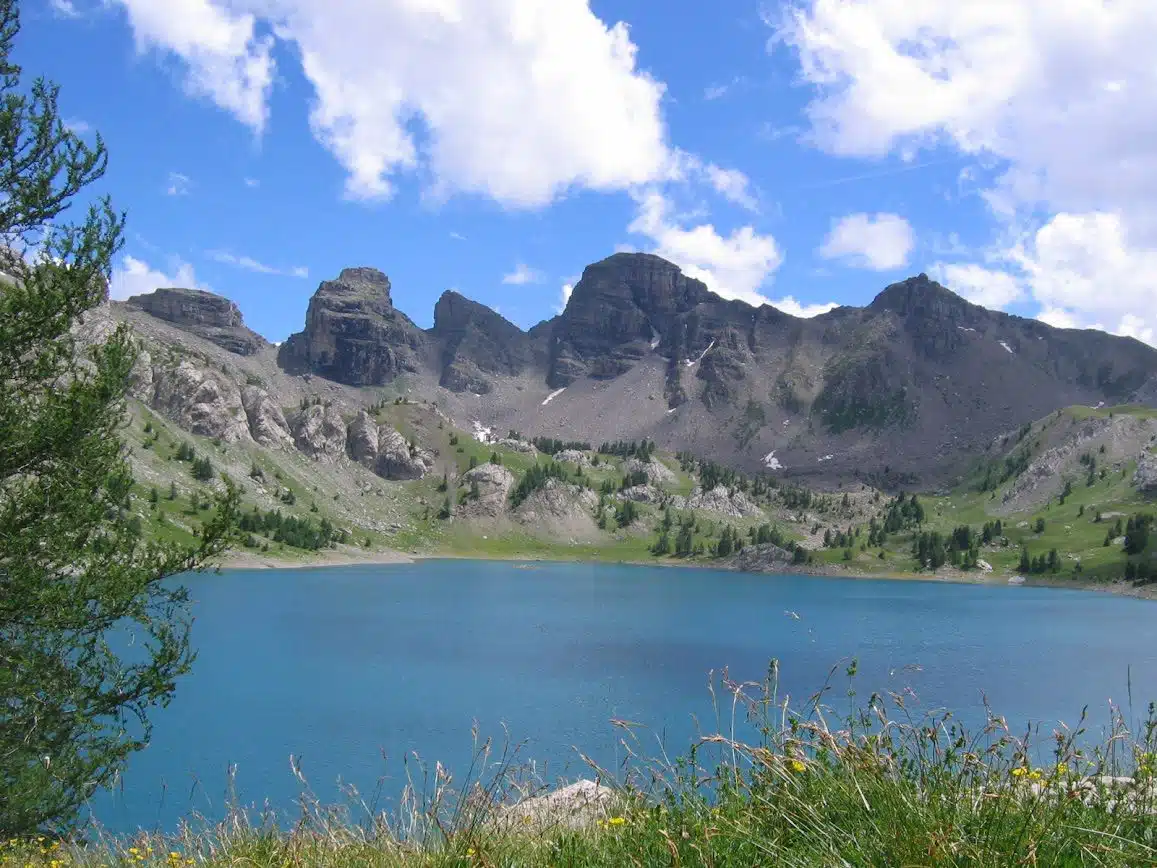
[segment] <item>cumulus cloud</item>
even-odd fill
[[[149,293],[160,287],[176,287],[200,289],[208,289],[196,280],[192,266],[175,257],[170,264],[172,270],[168,272],[153,268],[143,261],[126,254],[112,272],[109,290],[111,299],[122,300],[136,295]]]
[[[757,233],[752,226],[740,227],[724,237],[709,222],[684,229],[670,202],[660,190],[650,190],[637,195],[637,213],[629,228],[629,232],[647,237],[652,243],[651,251],[680,266],[684,273],[702,281],[714,292],[725,298],[737,298],[759,306],[769,300],[758,291],[778,268],[784,258],[773,236]]]
[[[232,2],[221,5],[210,0],[111,0],[123,8],[131,25],[138,53],[152,48],[179,58],[185,69],[185,87],[191,94],[210,99],[259,134],[263,131],[268,115],[268,100],[274,75],[273,40],[271,36],[257,36],[257,19],[253,13],[239,11],[245,4]]]
[[[751,211],[757,211],[757,204],[749,189],[750,185],[748,177],[742,172],[736,169],[725,169],[713,164],[708,164],[705,169],[707,177],[714,190],[724,198],[732,203]]]
[[[992,309],[1002,309],[1024,297],[1024,291],[1021,280],[1009,272],[985,267],[974,263],[938,263],[928,269],[931,277],[973,303]]]
[[[49,0],[49,6],[55,14],[62,17],[73,18],[78,17],[80,13],[76,8],[72,0]]]
[[[242,255],[238,256],[227,251],[213,250],[207,252],[208,257],[218,262],[253,272],[271,275],[286,276],[304,279],[309,278],[308,269],[303,266],[296,266],[288,268],[279,268],[265,264],[251,257]]]
[[[546,277],[543,273],[520,262],[519,261],[511,272],[504,275],[502,279],[502,284],[515,285],[523,285],[541,282]]]
[[[797,301],[794,297],[789,295],[779,299],[773,299],[767,303],[790,315],[803,318],[811,318],[828,312],[840,306],[833,302],[808,304]]]
[[[834,222],[831,231],[817,253],[827,259],[841,259],[856,267],[880,271],[900,268],[906,265],[914,243],[913,231],[905,219],[895,214],[883,213],[873,214],[858,213],[845,216]]]
[[[1157,97],[1149,55],[1157,39],[1157,20],[1150,0],[1117,0],[1113,2],[1030,0],[1002,3],[897,3],[890,0],[794,0],[775,21],[773,42],[797,53],[803,81],[813,87],[808,110],[811,142],[833,154],[864,157],[897,155],[910,160],[920,148],[947,146],[977,164],[961,170],[961,189],[980,191],[1001,226],[1015,228],[1023,237],[1013,245],[998,239],[982,265],[960,265],[954,275],[959,286],[995,302],[1015,296],[1013,281],[1040,306],[1038,317],[1053,324],[1098,327],[1152,341],[1154,322],[1153,256],[1157,246]]]
[[[579,280],[579,276],[572,276],[563,284],[560,291],[559,302],[555,309],[557,313],[562,313],[565,309],[568,302],[572,294],[574,286]]]
[[[1044,202],[1057,211],[1103,210],[1107,201],[1149,213],[1157,195],[1157,91],[1152,86],[1151,46],[1157,43],[1157,19],[1150,0],[1119,0],[1112,2],[1034,0],[1000,3],[897,3],[892,0],[809,0],[793,4],[776,24],[776,40],[792,47],[798,54],[803,79],[816,89],[807,111],[816,143],[835,154],[877,156],[945,143],[964,153],[995,158],[1005,163],[999,194],[1009,206]]]
[[[124,6],[140,44],[156,46],[182,59],[191,85],[259,132],[265,123],[273,71],[272,36],[259,36],[259,22],[292,49],[316,95],[309,115],[313,133],[347,171],[346,194],[355,199],[389,198],[398,173],[421,170],[434,179],[434,193],[475,192],[515,207],[540,207],[572,187],[614,191],[659,179],[670,169],[660,105],[664,87],[636,66],[636,48],[624,23],[605,25],[583,0],[378,0],[217,0],[114,0]]]

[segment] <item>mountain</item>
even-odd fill
[[[275,351],[242,325],[239,311],[223,298],[188,290],[161,290],[123,305],[136,326],[155,329],[157,320],[267,366],[262,377],[282,383],[268,395],[289,418],[291,397],[323,390],[352,411],[382,398],[406,394],[433,402],[460,429],[482,428],[596,443],[647,438],[670,450],[688,450],[747,471],[764,470],[829,488],[854,479],[890,487],[939,487],[961,478],[996,437],[1066,406],[1157,402],[1157,351],[1139,342],[1091,330],[1066,330],[973,305],[923,274],[885,287],[866,308],[842,307],[812,319],[795,318],[774,308],[721,299],[674,265],[654,255],[619,253],[586,267],[562,314],[525,332],[488,308],[455,292],[445,292],[435,306],[433,328],[422,330],[392,304],[390,280],[374,268],[348,268],[320,285],[310,302],[304,328]]]

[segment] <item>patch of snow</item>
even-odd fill
[[[1105,406],[1105,402],[1101,401],[1094,407],[1091,409],[1099,409]]]
[[[715,345],[716,341],[713,339],[705,350],[693,361],[689,359],[685,359],[685,365],[689,367],[699,363]]]
[[[958,329],[962,331],[975,333],[977,329],[970,327],[957,326]]]
[[[790,423],[790,419],[785,419],[783,422],[783,427],[787,427]]]
[[[669,408],[666,412],[667,414],[671,414],[675,412],[677,409],[677,407],[672,407],[674,408]]]
[[[1001,340],[1002,341],[998,341],[999,345],[1004,348],[1007,352],[1011,354],[1015,354],[1015,352],[1005,341]]]
[[[484,444],[494,443],[496,439],[492,429],[482,425],[480,421],[475,420],[472,423],[474,439]]]
[[[977,566],[984,572],[993,572],[993,567],[986,561],[978,558],[977,562]]]
[[[817,459],[818,462],[822,462],[832,460],[835,456],[831,454],[827,454]]]
[[[764,465],[769,469],[776,470],[783,469],[783,465],[775,456],[775,451],[773,450],[766,455],[763,460]]]
[[[566,387],[564,387],[554,391],[547,396],[541,403],[542,406],[545,406],[564,391]]]
[[[661,336],[651,327],[651,333],[650,348],[653,350],[657,348],[661,340]]]

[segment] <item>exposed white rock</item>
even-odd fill
[[[1005,341],[1002,340],[998,341],[1000,346],[1004,348],[1007,352],[1011,354],[1015,354],[1015,352]]]
[[[587,467],[591,466],[590,460],[584,452],[573,449],[567,449],[556,453],[553,457],[555,461],[572,463],[582,467]]]
[[[319,459],[332,459],[342,456],[345,452],[347,433],[345,424],[340,414],[335,407],[321,404],[314,404],[299,412],[294,427],[294,443],[300,451],[312,458]]]
[[[241,390],[242,403],[246,414],[251,435],[256,442],[262,445],[274,448],[290,448],[294,441],[287,422],[281,409],[265,390],[255,385],[248,385]]]
[[[774,449],[764,457],[763,462],[765,467],[772,470],[778,470],[783,469],[782,463],[776,458]]]
[[[509,493],[514,484],[514,476],[507,468],[487,462],[470,470],[461,478],[468,489],[476,483],[479,495],[477,499],[469,499],[458,508],[459,514],[481,517],[495,518],[503,514]]]
[[[499,815],[499,821],[502,826],[512,830],[523,829],[534,835],[550,829],[564,829],[577,830],[593,826],[599,821],[612,817],[620,802],[618,794],[609,787],[585,779],[549,793],[525,799],[502,810]]]
[[[635,458],[624,460],[623,469],[628,473],[644,472],[649,482],[657,484],[673,484],[676,480],[676,476],[668,467],[653,456],[645,462]]]
[[[200,368],[186,360],[178,364],[176,368],[154,371],[154,384],[153,407],[190,432],[231,442],[250,440],[248,422],[237,385],[216,371]]]

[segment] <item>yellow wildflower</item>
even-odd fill
[[[136,847],[130,847],[128,850],[129,853],[135,856],[136,855],[140,852],[138,848]]]
[[[1041,780],[1042,775],[1041,770],[1035,769],[1028,773],[1028,778],[1033,781]]]
[[[1068,770],[1067,764],[1063,762],[1059,762],[1056,767],[1056,775],[1063,775],[1067,774]]]
[[[789,765],[790,769],[795,772],[800,773],[806,770],[805,764],[801,761],[797,759],[792,759]]]
[[[476,852],[473,847],[468,847],[466,851],[466,857],[470,857],[474,856]]]
[[[1011,775],[1016,778],[1024,777],[1027,773],[1027,770],[1022,767],[1018,767],[1011,770]]]
[[[626,822],[625,818],[619,816],[617,817],[613,817],[609,820],[609,824],[613,826],[619,826],[625,824]]]

